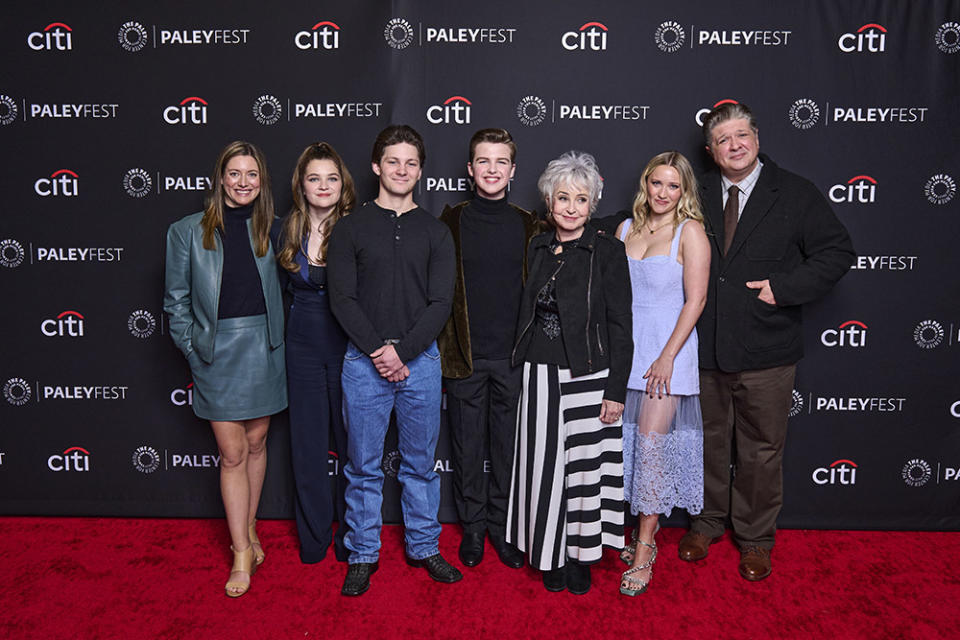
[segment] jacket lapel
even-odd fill
[[[705,176],[702,188],[702,205],[704,209],[704,215],[708,237],[716,249],[718,255],[722,256],[724,239],[723,234],[723,228],[722,191],[720,175],[719,171],[713,171]]]
[[[760,222],[772,208],[778,197],[778,190],[773,177],[774,170],[769,160],[765,158],[763,169],[748,199],[737,225],[732,243],[725,259],[728,261],[733,259],[742,248],[746,240]]]

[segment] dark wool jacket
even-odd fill
[[[461,213],[471,201],[465,201],[452,206],[445,206],[439,220],[446,224],[451,232],[455,246],[456,258],[456,277],[451,314],[437,338],[438,347],[441,355],[442,375],[447,378],[462,379],[473,374],[473,364],[464,278],[460,225]],[[523,221],[525,235],[523,263],[523,273],[519,275],[525,283],[527,274],[527,248],[531,239],[543,229],[535,214],[510,204]]]
[[[556,278],[556,294],[567,359],[571,374],[576,377],[609,368],[604,399],[624,403],[633,354],[632,321],[632,290],[624,245],[616,238],[598,231],[588,223],[577,247],[563,251],[563,264],[558,266],[549,246],[554,237],[553,231],[538,235],[531,241],[528,251],[528,278],[524,290],[512,360],[515,366],[524,360],[535,325],[535,310],[537,294],[552,276]]]
[[[768,157],[760,154],[763,168],[742,213],[727,255],[722,256],[724,230],[721,179],[719,171],[712,171],[701,179],[701,198],[712,255],[707,302],[698,324],[700,367],[731,372],[769,368],[795,363],[803,356],[800,306],[824,296],[849,269],[855,258],[850,236],[818,189],[806,179],[780,168]],[[758,291],[746,288],[745,282],[768,279],[777,303],[774,307],[758,299]]]

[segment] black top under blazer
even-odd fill
[[[576,247],[564,250],[562,267],[558,268],[549,246],[555,235],[554,230],[536,236],[531,240],[528,250],[528,274],[522,297],[512,362],[516,366],[523,361],[531,340],[531,333],[535,328],[535,310],[537,294],[552,276],[556,274],[556,295],[567,360],[572,376],[577,377],[610,368],[603,398],[623,404],[632,362],[633,347],[632,328],[632,290],[624,246],[619,240],[596,230],[588,223]]]

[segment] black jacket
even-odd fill
[[[451,314],[437,338],[438,347],[440,352],[443,376],[448,378],[461,379],[473,374],[473,358],[471,344],[462,255],[461,232],[461,216],[470,201],[465,201],[452,206],[445,207],[439,219],[450,228],[456,252],[456,275]],[[523,273],[518,275],[522,282],[526,280],[527,250],[530,241],[541,229],[541,224],[534,214],[514,205],[510,204],[523,222],[525,236],[524,247]]]
[[[604,399],[624,403],[633,354],[632,323],[632,294],[628,267],[624,246],[620,241],[587,225],[576,248],[564,252],[562,265],[558,266],[548,246],[555,235],[553,231],[538,235],[531,241],[528,251],[528,275],[522,298],[516,339],[512,357],[515,366],[524,360],[534,328],[536,296],[551,277],[556,277],[556,293],[568,364],[573,376],[581,376],[609,368]]]
[[[797,362],[803,356],[800,306],[824,296],[849,269],[855,257],[850,237],[822,195],[811,182],[779,167],[765,155],[760,155],[763,167],[738,223],[727,257],[721,256],[724,239],[722,189],[719,171],[712,171],[701,178],[701,199],[704,208],[705,226],[712,249],[708,294],[706,305],[698,323],[700,367],[731,372],[769,368]],[[774,307],[759,300],[757,290],[748,289],[744,282],[768,279],[777,303]]]

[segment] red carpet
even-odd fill
[[[432,583],[424,570],[407,567],[402,558],[402,530],[394,525],[384,529],[381,566],[368,593],[356,599],[338,595],[346,567],[329,557],[318,565],[300,565],[293,521],[261,521],[259,531],[267,553],[266,563],[253,579],[251,592],[236,600],[223,595],[230,559],[224,520],[49,518],[5,518],[0,518],[0,638],[403,638],[656,638],[960,638],[959,533],[780,531],[773,557],[774,575],[761,583],[747,583],[736,574],[737,552],[727,538],[712,546],[708,560],[691,566],[675,556],[681,529],[664,529],[658,537],[661,548],[650,592],[632,599],[616,592],[622,565],[611,551],[593,572],[594,588],[585,596],[546,593],[536,571],[506,569],[488,546],[485,561],[454,586]],[[445,525],[440,550],[455,564],[460,528]]]

